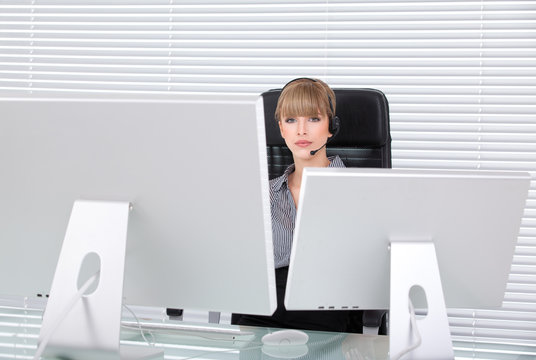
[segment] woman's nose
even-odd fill
[[[299,135],[303,135],[307,134],[307,122],[302,120],[298,121],[298,133]]]

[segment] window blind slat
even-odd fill
[[[0,5],[0,97],[78,97],[135,96],[171,97],[178,93],[256,94],[278,87],[297,76],[321,77],[334,87],[360,88],[365,87],[378,88],[387,95],[390,105],[393,167],[513,170],[528,171],[536,178],[536,0],[512,1],[377,0],[373,1],[318,0],[270,1],[233,0],[225,1],[203,0],[189,1],[149,0],[5,0]],[[498,311],[448,309],[457,350],[470,356],[514,356],[514,346],[536,340],[536,184],[533,180],[507,287],[505,305]],[[535,354],[534,347],[526,346],[517,355],[529,358]]]

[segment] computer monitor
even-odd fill
[[[262,103],[255,97],[212,96],[178,97],[174,100],[126,99],[0,99],[0,162],[3,174],[0,181],[0,294],[33,296],[48,295],[75,200],[83,200],[130,204],[122,296],[126,304],[262,314],[269,316],[276,308],[266,152]],[[77,272],[81,264],[76,264],[73,271]]]
[[[292,250],[285,302],[286,308],[294,310],[319,309],[391,309],[390,334],[391,345],[402,333],[394,328],[396,316],[393,312],[394,301],[407,303],[409,289],[403,288],[397,293],[402,282],[421,286],[419,277],[432,278],[437,270],[440,276],[439,291],[444,293],[444,304],[438,307],[479,308],[501,307],[530,183],[530,174],[518,172],[420,170],[344,168],[306,168],[303,175]],[[435,290],[425,288],[430,318],[437,307],[431,295]],[[418,250],[425,250],[424,255],[414,255],[413,250],[400,252],[400,244],[408,244]],[[437,336],[439,332],[431,330],[428,335]],[[408,305],[401,307],[407,313]]]

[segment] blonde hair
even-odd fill
[[[322,81],[317,79],[303,78],[298,78],[286,84],[281,93],[276,107],[275,118],[277,121],[281,121],[281,116],[289,117],[304,116],[316,116],[319,114],[326,114],[330,120],[335,116],[335,95],[328,85]]]

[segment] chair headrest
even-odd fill
[[[381,91],[374,89],[333,89],[336,96],[336,115],[340,118],[341,125],[339,134],[330,141],[329,146],[383,146],[390,141],[389,114],[388,102],[385,96]],[[262,94],[264,106],[267,146],[277,146],[286,145],[281,137],[278,125],[275,119],[275,110],[281,89],[267,91]]]

